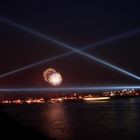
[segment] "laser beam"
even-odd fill
[[[80,86],[82,87],[68,87],[52,88],[33,88],[35,87],[29,88],[0,88],[0,92],[85,92],[100,91],[104,91],[117,90],[130,89],[134,89],[139,90],[140,88],[140,86],[104,86],[90,87],[86,87]]]
[[[113,42],[117,40],[118,42],[118,40],[122,40],[123,39],[137,34],[140,33],[140,29],[135,29],[137,30],[132,30],[128,32],[123,33],[109,38],[103,40],[98,42],[94,43],[88,45],[81,49],[83,50],[88,49],[94,47],[94,48],[97,47],[101,46],[105,44]]]
[[[140,80],[140,77],[134,74],[129,72],[126,70],[112,64],[109,64],[111,63],[105,61],[100,58],[94,56],[84,52],[82,50],[78,49],[75,48],[67,44],[57,40],[53,38],[46,35],[40,33],[36,31],[30,29],[22,25],[16,23],[10,20],[6,19],[2,17],[0,17],[0,20],[6,23],[18,28],[33,34],[37,36],[45,39],[46,40],[58,45],[73,51],[92,60],[96,61],[96,62],[109,67],[114,70],[118,71],[126,75],[134,78],[138,80]],[[138,33],[139,30],[136,31],[138,32],[134,31],[133,30],[133,34],[136,33]],[[125,35],[123,36],[128,36],[131,34],[129,33]],[[117,38],[120,38],[118,39],[122,38],[122,36]],[[89,46],[85,47],[87,48],[91,47]],[[114,39],[112,38],[110,41],[111,41]],[[6,73],[5,76],[7,76]],[[11,74],[13,74],[12,72]]]
[[[54,61],[52,60],[56,60],[63,57],[67,56],[69,53],[69,56],[72,52],[71,53],[69,52],[62,54],[46,59],[45,59],[41,61],[39,61],[35,63],[27,65],[23,67],[19,68],[15,70],[13,70],[11,71],[0,75],[0,78],[4,78],[5,77],[16,73],[19,72],[32,68],[46,63],[49,62]]]

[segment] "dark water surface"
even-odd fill
[[[107,102],[80,103],[59,103],[53,104],[31,105],[27,105],[9,106],[4,110],[9,113],[14,119],[23,124],[38,130],[48,136],[57,138],[57,140],[87,140],[94,139],[123,140],[131,140],[140,139],[140,98],[139,97],[135,98],[111,100]]]

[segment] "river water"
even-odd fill
[[[58,140],[98,140],[102,139],[115,140],[125,140],[123,139],[131,140],[140,139],[140,97],[135,98],[120,99],[105,101],[107,102],[103,102],[77,103],[59,103],[51,104],[29,105],[23,105],[9,106],[4,110],[10,115],[17,121],[27,126],[37,130],[43,133],[47,136],[54,137]]]

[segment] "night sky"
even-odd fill
[[[80,48],[95,42],[133,30],[140,29],[140,3],[133,1],[103,0],[101,1],[97,0],[87,1],[89,0],[81,1],[77,1],[55,0],[57,1],[49,0],[16,0],[14,1],[0,0],[0,16],[8,19],[37,31],[55,38],[56,39],[64,42],[76,48]],[[76,53],[68,57],[62,58],[16,74],[0,79],[0,87],[50,87],[50,85],[43,80],[42,74],[45,69],[52,67],[61,73],[63,77],[63,82],[62,87],[67,86],[84,86],[107,85],[139,85],[139,81],[111,69],[102,65],[92,61]],[[0,22],[0,74],[2,74],[26,65],[63,53],[68,52],[69,50],[26,32],[7,24]],[[125,69],[139,76],[140,76],[140,69],[139,65],[140,55],[139,56],[140,48],[140,33],[135,35],[94,48],[86,50],[87,52]]]

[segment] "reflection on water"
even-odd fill
[[[140,124],[139,122],[140,118],[140,98],[130,98],[128,99],[124,99],[112,100],[105,102],[83,103],[65,103],[38,105],[9,107],[6,111],[12,115],[15,119],[23,123],[40,131],[49,136],[58,138],[56,140],[72,140],[70,139],[78,140],[103,139],[114,140],[112,139],[121,140],[125,140],[123,139],[131,140],[135,139],[139,140],[139,136]]]
[[[131,99],[122,100],[124,99],[117,100],[113,102],[112,101],[112,106],[113,105],[111,109],[112,109],[111,116],[112,124],[114,125],[112,131],[114,128],[114,131],[112,133],[120,139],[127,139],[125,138],[133,140],[134,139],[139,139],[139,137],[137,137],[138,132],[137,129],[139,127],[138,124],[138,120],[140,113],[140,111],[137,105],[136,100],[135,98],[129,98]]]
[[[67,139],[67,140],[71,138],[72,136],[72,132],[70,128],[70,122],[69,117],[66,111],[65,105],[61,103],[58,103],[54,104],[48,104],[48,108],[47,106],[46,111],[43,116],[45,124],[44,122],[44,130],[46,130],[46,134],[47,133],[51,136],[57,137],[57,139]]]
[[[96,100],[98,101],[94,100],[95,101],[90,100],[92,101],[85,101],[85,103],[90,104],[102,103],[106,103],[110,101],[108,100]]]

